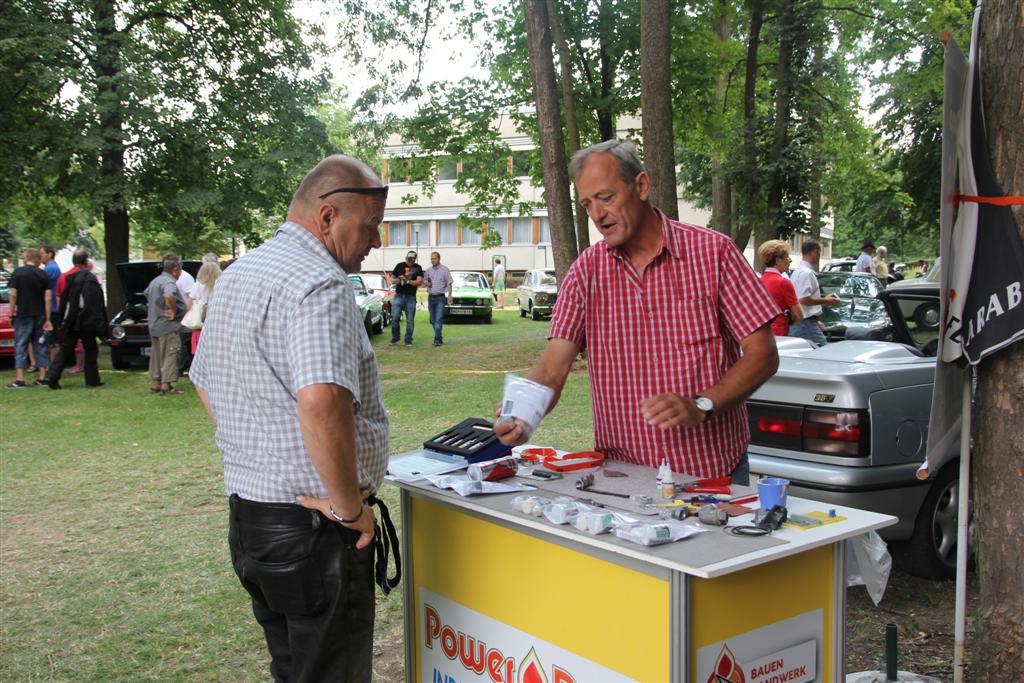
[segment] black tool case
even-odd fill
[[[423,443],[424,448],[437,452],[461,456],[471,463],[491,460],[502,456],[510,451],[509,447],[501,443],[493,431],[493,424],[481,418],[467,418]]]

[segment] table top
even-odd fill
[[[452,491],[435,488],[426,481],[406,482],[389,477],[389,481],[412,494],[461,509],[482,518],[495,520],[536,537],[564,540],[701,578],[714,578],[827,545],[897,523],[896,517],[789,496],[787,506],[790,515],[835,510],[836,515],[847,519],[803,530],[783,527],[767,536],[751,537],[738,536],[723,531],[722,527],[707,527],[710,531],[677,542],[656,546],[644,546],[623,540],[609,533],[593,535],[569,525],[554,525],[542,517],[532,517],[513,509],[509,501],[522,492],[463,497]],[[627,471],[634,483],[644,476],[650,476],[652,492],[655,469],[615,462],[608,464],[610,469]],[[537,486],[538,490],[527,493],[552,498],[566,494],[564,483],[560,490],[547,487],[545,482],[523,478],[510,480]],[[752,524],[752,514],[730,518],[729,526]],[[611,488],[611,482],[625,481],[597,476],[603,488]],[[585,472],[566,473],[566,479],[575,480],[576,476]],[[598,497],[580,493],[580,500]],[[687,523],[704,526],[691,518]],[[628,501],[623,501],[623,511],[628,510]],[[757,501],[744,505],[757,508]],[[640,518],[653,521],[659,518]]]

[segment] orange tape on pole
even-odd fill
[[[1019,205],[1024,204],[1024,196],[985,197],[969,195],[957,195],[958,202],[966,202],[983,203],[1002,206]]]

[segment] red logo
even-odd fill
[[[728,645],[724,645],[715,665],[714,670],[707,680],[707,683],[746,683],[746,678],[743,670],[734,656],[727,646]]]
[[[557,665],[553,665],[550,680],[533,646],[518,664],[514,658],[506,656],[500,648],[490,647],[485,642],[445,624],[437,610],[430,605],[424,604],[425,628],[425,647],[432,650],[436,642],[446,658],[461,665],[465,670],[473,672],[479,676],[486,674],[493,683],[576,683],[574,676]]]

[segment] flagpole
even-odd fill
[[[967,563],[970,552],[968,534],[969,523],[968,514],[968,503],[970,472],[971,402],[972,372],[970,368],[964,375],[962,390],[962,418],[960,440],[960,457],[958,491],[958,518],[956,568],[955,609],[954,683],[963,683],[964,677],[965,629],[966,605]]]

